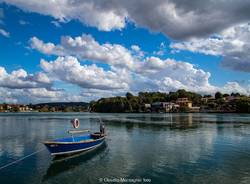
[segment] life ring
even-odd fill
[[[76,119],[72,119],[71,122],[74,128],[79,128],[80,124],[80,121],[79,120],[75,118]]]

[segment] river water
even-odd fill
[[[6,184],[19,183],[23,184],[50,183],[66,184],[91,183],[117,183],[121,181],[128,183],[198,183],[233,183],[250,183],[250,114],[206,114],[202,113],[148,114],[108,114],[86,113],[0,113],[0,167],[38,151],[39,152],[0,170],[0,184]],[[99,127],[99,117],[105,122],[107,133],[107,139],[105,144],[94,151],[57,159],[53,158],[45,148],[41,141],[68,136],[66,131],[72,127],[69,121],[73,118],[80,118],[81,128],[97,131]]]

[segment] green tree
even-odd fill
[[[240,99],[236,101],[236,112],[245,113],[250,113],[250,101],[246,99]]]
[[[231,95],[228,94],[223,94],[223,97],[227,97]]]
[[[128,92],[126,94],[126,98],[129,100],[134,97],[132,93]]]
[[[223,97],[222,94],[223,93],[217,92],[215,94],[215,99],[219,99]]]

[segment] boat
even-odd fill
[[[90,133],[89,132],[91,131],[87,130],[69,130],[68,133],[72,135],[70,137],[55,139],[56,140],[47,141],[43,142],[51,154],[51,155],[55,156],[60,155],[65,155],[77,153],[91,150],[96,148],[103,144],[105,142],[105,138],[104,125],[102,122],[100,125],[100,132]],[[70,122],[72,122],[74,128],[78,128],[80,124],[79,120],[78,119],[74,119]],[[75,134],[83,134],[85,135],[75,136]]]
[[[105,142],[96,148],[96,149],[89,151],[82,152],[70,155],[64,156],[56,156],[52,159],[48,168],[46,172],[42,178],[42,182],[48,181],[50,179],[62,173],[73,169],[76,168],[84,163],[89,160],[97,156],[98,155],[102,156],[108,153],[106,151],[105,153],[106,146],[107,148],[106,142]]]

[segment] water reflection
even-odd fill
[[[26,155],[40,148],[42,140],[67,136],[66,130],[70,128],[69,120],[73,117],[79,118],[81,122],[81,129],[90,128],[93,132],[99,127],[99,117],[105,122],[108,135],[108,146],[91,153],[76,155],[73,158],[69,157],[52,160],[47,150],[27,159],[12,167],[0,172],[0,179],[1,183],[37,183],[41,182],[46,183],[75,183],[98,183],[98,178],[103,177],[140,177],[151,178],[153,183],[195,183],[249,183],[250,167],[250,126],[249,121],[250,115],[224,114],[191,114],[187,113],[179,114],[124,114],[72,113],[61,113],[39,114],[4,115],[0,117],[0,158],[1,164],[3,164]]]
[[[60,156],[54,157],[50,165],[42,179],[42,183],[43,182],[58,175],[59,174],[65,172],[69,170],[72,170],[77,167],[92,159],[94,157],[103,152],[107,148],[107,144],[105,143],[99,147],[94,150],[93,150],[86,152],[74,154],[67,156]]]
[[[119,116],[115,117],[116,116],[110,117],[104,117],[103,120],[106,124],[113,126],[119,126],[117,127],[124,126],[124,124],[129,131],[133,128],[137,127],[147,129],[161,130],[163,129],[170,128],[170,130],[177,130],[175,129],[183,130],[199,128],[201,126],[201,122],[194,119],[192,114],[188,113],[190,114],[179,115],[171,114],[164,115],[166,116],[154,117],[157,115],[153,114],[143,114],[146,115],[141,117],[133,116],[131,117],[130,115],[126,116],[126,115],[121,118]],[[91,122],[96,122],[96,119],[91,119]]]

